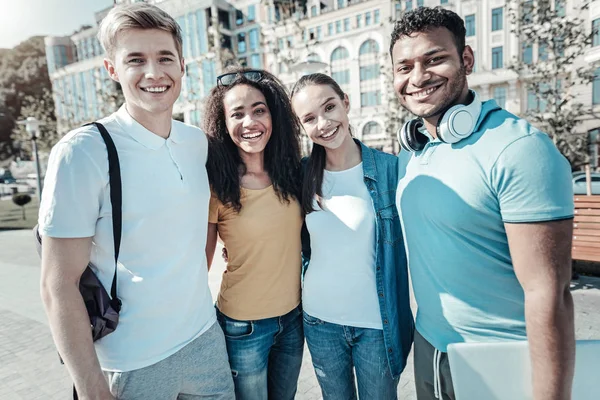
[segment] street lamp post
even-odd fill
[[[39,136],[39,127],[43,124],[34,117],[28,117],[26,120],[16,122],[21,125],[25,125],[26,131],[31,135],[32,147],[36,168],[37,192],[37,196],[39,201],[41,201],[41,193],[42,189],[41,180],[41,176],[39,159],[36,140]]]

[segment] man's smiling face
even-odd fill
[[[467,45],[463,52],[459,55],[452,33],[445,28],[441,27],[422,32],[415,33],[410,36],[404,36],[397,40],[392,51],[394,81],[393,85],[401,105],[414,114],[425,119],[439,119],[440,114],[466,96],[468,92],[468,86],[466,77],[472,70],[474,60],[471,48]]]
[[[127,29],[118,33],[113,60],[105,60],[106,68],[113,79],[121,84],[129,113],[139,121],[151,116],[164,114],[171,118],[172,108],[181,91],[181,81],[183,74],[183,61],[177,51],[174,38],[170,33],[156,29]]]

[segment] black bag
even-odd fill
[[[115,270],[109,295],[98,278],[88,264],[80,279],[79,288],[89,316],[91,326],[93,342],[113,332],[117,328],[121,306],[121,302],[117,295],[117,262],[120,248],[122,225],[122,201],[120,167],[116,149],[111,137],[103,125],[98,122],[94,122],[86,125],[96,125],[106,145],[108,154],[110,198],[112,207],[112,215],[114,248]],[[37,224],[33,229],[38,251],[41,257],[41,249],[42,243]]]

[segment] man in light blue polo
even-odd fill
[[[446,352],[450,343],[513,340],[529,340],[535,400],[569,399],[573,377],[574,347],[573,303],[570,292],[573,197],[569,165],[547,136],[523,120],[502,109],[492,100],[481,102],[476,93],[469,90],[466,76],[472,72],[474,63],[473,51],[465,42],[465,24],[458,15],[442,8],[421,8],[405,14],[396,22],[390,49],[394,71],[394,89],[403,107],[420,117],[406,123],[399,133],[401,151],[397,205],[401,216],[415,295],[418,306],[415,341],[415,379],[418,399],[455,399]]]

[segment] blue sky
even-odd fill
[[[84,24],[95,25],[94,12],[107,8],[113,4],[113,0],[0,0],[0,48],[11,48],[30,37],[37,35],[54,35],[61,36],[70,34]]]

